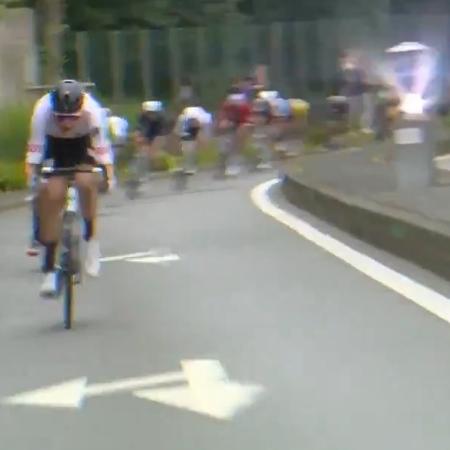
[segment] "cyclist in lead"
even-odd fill
[[[102,127],[105,138],[105,147],[111,152],[111,164],[114,164],[115,158],[115,146],[117,131],[123,133],[123,124],[114,123],[114,127],[111,126],[110,119],[118,119],[125,120],[118,117],[111,117],[110,109],[103,107],[88,91],[83,94],[89,103],[94,107],[102,109],[103,115]],[[39,231],[40,225],[39,226],[38,208],[36,204],[36,191],[38,190],[40,181],[38,174],[39,170],[33,170],[33,173],[28,173],[28,185],[32,193],[31,199],[33,203],[32,214],[32,225],[31,240],[26,252],[28,256],[34,257],[39,255],[40,245]],[[42,162],[44,166],[51,165],[51,155],[49,155],[47,146],[45,146],[42,158]],[[116,180],[111,169],[110,169],[110,176],[106,175],[108,185],[108,189],[116,185]],[[116,132],[115,134],[109,131],[112,127]],[[40,169],[42,164],[33,167]],[[104,171],[109,170],[104,166]],[[127,126],[129,124],[125,121]],[[48,95],[46,94],[43,99]]]
[[[34,108],[31,123],[31,130],[26,158],[27,173],[29,177],[36,173],[45,156],[52,161],[54,168],[89,168],[99,164],[105,165],[109,181],[114,179],[111,151],[102,126],[103,112],[100,106],[92,97],[85,93],[81,84],[74,80],[62,80],[55,89],[38,100]],[[57,288],[57,275],[55,269],[55,262],[61,224],[61,212],[64,206],[67,187],[67,181],[64,177],[54,176],[41,185],[38,194],[38,204],[40,224],[39,229],[39,240],[44,247],[43,280],[40,291],[43,296],[55,295]],[[84,239],[87,243],[85,267],[87,273],[92,276],[98,276],[100,271],[100,252],[96,227],[98,184],[97,175],[89,173],[79,173],[74,177],[79,194],[81,210],[84,221]]]

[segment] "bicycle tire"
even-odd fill
[[[76,226],[79,220],[77,215],[72,212],[65,212],[63,219],[63,226],[61,244],[62,244],[61,259],[60,265],[63,272],[67,272],[73,275],[77,274],[81,270],[80,234]]]
[[[64,298],[63,303],[63,320],[65,329],[71,329],[73,321],[74,286],[76,279],[81,273],[80,246],[80,238],[79,234],[75,229],[78,218],[76,214],[72,212],[66,212],[63,219],[63,224],[62,245],[63,249],[61,255],[61,278]]]
[[[81,284],[82,273],[81,260],[81,239],[79,235],[76,234],[71,236],[70,252],[69,265],[69,272],[74,278],[73,280],[74,284]]]
[[[71,329],[73,321],[73,305],[74,289],[73,276],[67,272],[63,274],[63,279],[62,281],[64,286],[63,290],[64,290],[63,314],[64,328],[67,329]]]

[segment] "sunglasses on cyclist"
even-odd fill
[[[77,120],[81,117],[80,116],[79,114],[61,114],[57,113],[56,112],[55,117],[58,122],[72,122]]]

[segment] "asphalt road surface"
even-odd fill
[[[450,446],[450,325],[338,259],[260,211],[249,198],[251,189],[272,175],[247,175],[231,181],[215,181],[199,175],[185,193],[173,193],[167,180],[156,180],[137,201],[129,202],[119,192],[104,201],[101,217],[102,254],[106,257],[139,254],[104,262],[99,280],[86,279],[77,291],[76,322],[73,331],[62,330],[60,303],[38,299],[39,277],[37,261],[23,255],[28,231],[28,213],[25,209],[0,213],[0,425],[0,450],[139,450],[448,450]],[[427,273],[358,242],[285,204],[275,186],[270,193],[275,204],[448,297],[449,285]],[[265,388],[238,410],[245,396],[236,395],[227,411],[225,404],[230,381]],[[28,405],[7,404],[12,395],[73,381],[58,393],[45,391],[28,397]],[[86,381],[88,394],[76,405],[50,405],[68,399]],[[194,373],[182,370],[181,361],[194,361]],[[231,381],[213,373],[222,366]],[[209,366],[195,366],[197,360],[216,361]],[[152,400],[135,394],[149,389]],[[204,413],[188,410],[189,401]],[[161,375],[160,383],[146,376]],[[134,378],[120,385],[109,383]],[[165,397],[167,405],[153,400]]]

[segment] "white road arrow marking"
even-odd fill
[[[16,395],[12,397],[8,398],[3,401],[4,404],[14,405],[35,406],[58,408],[79,408],[83,399],[87,378],[78,378],[67,382]]]
[[[183,372],[179,371],[177,372],[171,372],[143,377],[130,378],[113,382],[92,385],[87,387],[85,393],[89,397],[100,396],[119,392],[128,391],[150,386],[179,382],[184,382],[186,378]]]
[[[194,361],[182,361],[182,367],[188,382],[188,386],[137,391],[133,394],[140,398],[192,411],[201,414],[224,420],[232,419],[239,411],[255,402],[263,391],[263,387],[256,385],[243,385],[229,380],[222,366],[218,361],[208,360],[198,360]]]
[[[436,165],[439,169],[444,170],[450,171],[450,155],[444,155],[434,158],[434,160]]]
[[[155,255],[156,253],[157,252],[151,250],[151,251],[133,253],[115,256],[101,258],[100,262],[111,262],[122,261],[131,258],[143,257],[148,256]]]
[[[43,388],[19,394],[5,399],[2,403],[8,405],[36,406],[41,407],[81,409],[84,399],[127,391],[132,391],[136,397],[161,403],[192,411],[197,413],[224,420],[233,418],[239,411],[255,402],[264,390],[262,386],[254,385],[243,385],[229,380],[220,362],[212,360],[184,360],[182,364],[182,372],[172,372],[137,378],[132,378],[106,383],[87,385],[87,378],[83,377]],[[187,382],[187,385],[155,389],[137,390],[143,388],[172,383]]]
[[[87,378],[80,378],[36,390],[23,393],[5,399],[2,403],[12,405],[36,406],[56,408],[80,408],[83,404],[83,400],[88,397],[102,396],[119,392],[128,391],[150,386],[178,382],[184,382],[186,378],[183,372],[172,372],[143,377],[126,379],[108,383],[94,384],[87,387]]]

